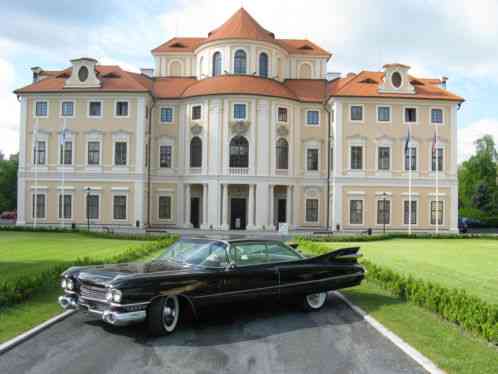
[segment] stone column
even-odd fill
[[[248,219],[247,230],[252,230],[250,231],[256,230],[256,227],[254,223],[255,202],[254,195],[255,191],[255,187],[254,183],[249,185],[248,206]]]
[[[269,186],[269,195],[270,193],[269,200],[269,220],[270,230],[273,231],[275,230],[274,221],[274,186],[275,185],[271,184]]]
[[[292,221],[291,223],[292,212],[291,214],[292,208],[292,194],[293,186],[289,185],[287,187],[286,206],[286,224],[287,222],[289,228],[290,228]]]
[[[223,203],[222,210],[222,223],[221,230],[225,230],[226,231],[230,229],[229,223],[228,220],[228,206],[229,202],[228,189],[229,184],[223,184],[223,194],[222,205]]]
[[[202,194],[202,220],[201,229],[205,230],[209,229],[208,218],[208,184],[206,183],[202,185],[203,189]]]
[[[187,228],[192,228],[193,226],[191,222],[191,185],[186,183],[185,188],[185,220],[184,227]]]
[[[256,229],[261,230],[268,229],[268,215],[269,209],[268,205],[269,205],[268,199],[269,195],[268,190],[268,184],[264,182],[260,182],[255,186],[256,190],[256,197],[255,201],[258,207],[255,212],[256,220]]]

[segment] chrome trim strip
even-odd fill
[[[148,302],[133,303],[127,304],[123,304],[111,302],[110,305],[110,306],[115,307],[126,307],[133,306],[146,305],[150,304],[150,301],[146,301]]]
[[[80,294],[79,298],[82,299],[98,302],[106,304],[110,304],[104,299],[103,301],[103,299],[89,298],[91,297],[81,296]]]

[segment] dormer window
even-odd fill
[[[402,82],[402,78],[400,73],[396,71],[392,74],[391,79],[392,83],[395,88],[399,88],[401,86]]]
[[[89,72],[87,67],[85,66],[81,66],[78,72],[79,81],[84,82],[88,79]]]

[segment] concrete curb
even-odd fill
[[[439,369],[431,360],[415,349],[390,330],[385,327],[379,322],[359,307],[350,302],[344,295],[337,291],[333,291],[345,304],[358,314],[375,329],[388,339],[394,344],[431,374],[447,374],[443,370]]]
[[[1,355],[18,345],[35,335],[46,329],[56,323],[68,317],[73,314],[77,310],[68,310],[52,318],[29,330],[28,331],[17,336],[0,345],[0,355]]]

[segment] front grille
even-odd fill
[[[80,288],[81,297],[104,301],[106,301],[105,294],[106,296],[106,288],[102,287],[86,285],[82,284]]]

